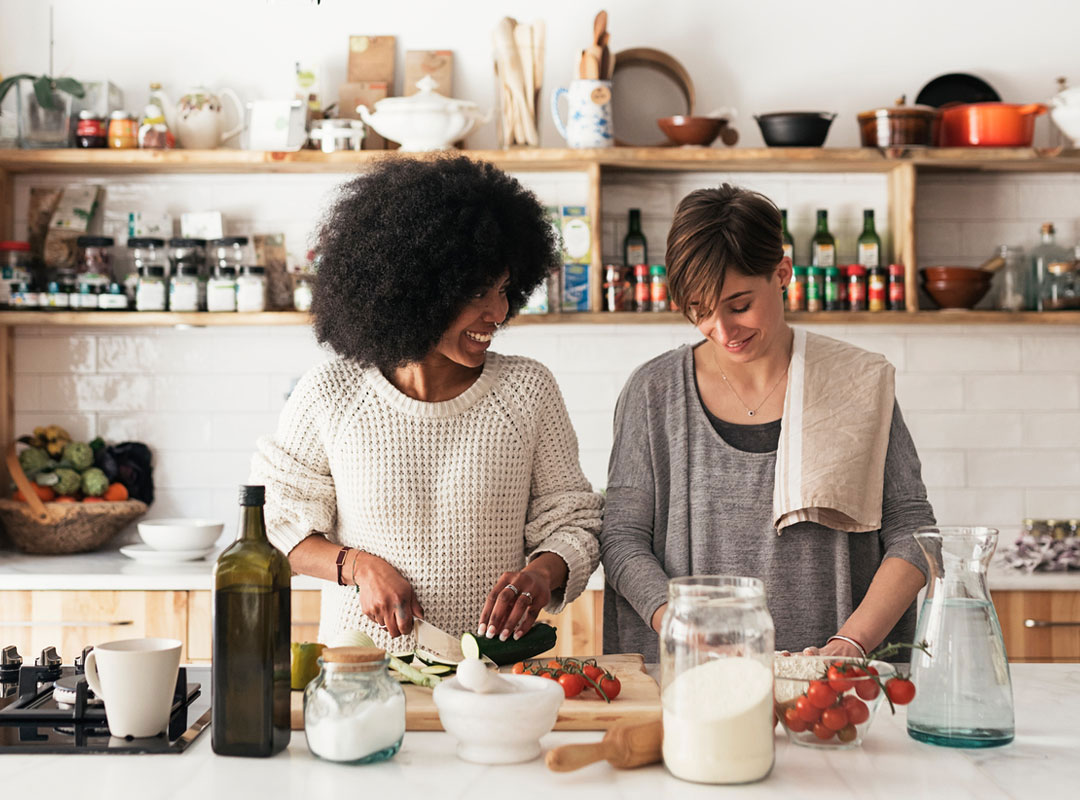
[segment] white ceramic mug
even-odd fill
[[[557,130],[571,149],[603,148],[614,146],[612,103],[612,81],[605,80],[577,79],[571,82],[569,88],[559,88],[551,95],[552,112]],[[566,125],[561,119],[558,107],[559,97],[567,96],[568,112]]]
[[[167,729],[178,672],[182,644],[179,640],[162,638],[143,638],[113,641],[97,645],[86,655],[85,676],[90,689],[104,702],[109,731],[115,737],[148,737],[160,734]]]

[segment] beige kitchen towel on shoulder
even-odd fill
[[[884,471],[894,404],[894,368],[884,357],[831,338],[795,329],[777,458],[774,491],[774,522],[778,532],[798,522],[811,521],[832,529],[851,532],[870,532],[881,528]]]

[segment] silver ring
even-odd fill
[[[383,624],[378,624],[377,627],[383,630],[387,630],[387,626]]]
[[[503,588],[509,589],[515,593],[515,596],[521,594],[520,590],[512,584],[508,584]]]
[[[520,596],[529,598],[530,602],[533,598],[533,597],[531,593],[527,591],[523,592],[521,592]]]

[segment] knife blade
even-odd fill
[[[444,631],[420,618],[416,617],[414,621],[414,631],[416,635],[418,653],[421,657],[432,656],[434,660],[455,664],[465,660],[461,647],[460,638],[452,636]],[[494,662],[486,656],[482,656],[481,660],[487,664],[494,666]]]

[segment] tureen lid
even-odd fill
[[[430,75],[426,75],[415,84],[419,91],[414,95],[407,97],[394,97],[381,99],[375,103],[375,111],[385,110],[402,111],[414,110],[431,111],[457,111],[477,108],[477,104],[473,102],[448,98],[434,91],[438,84]]]

